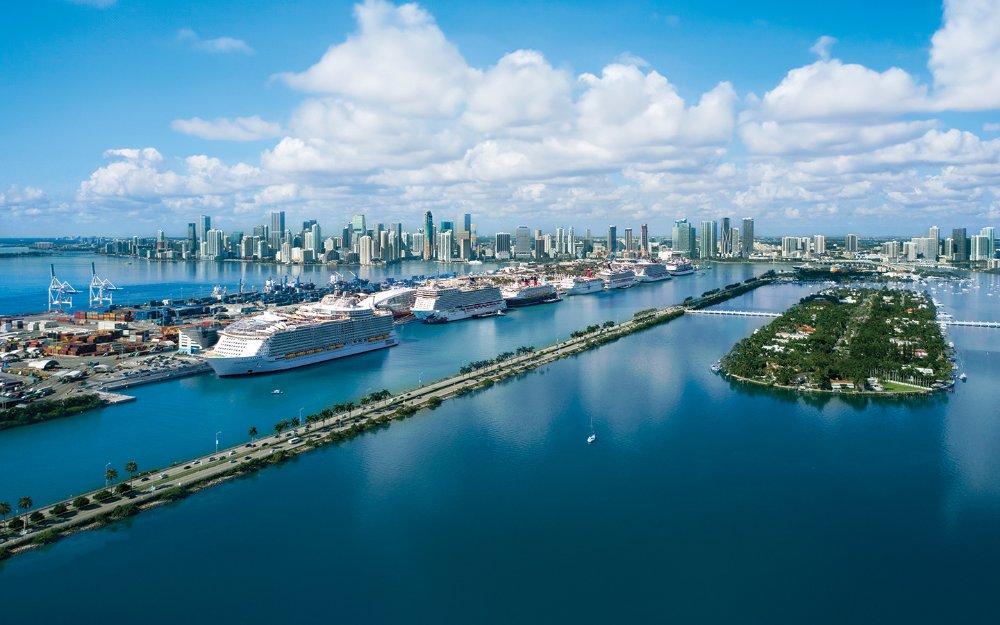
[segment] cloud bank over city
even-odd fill
[[[778,83],[759,93],[737,91],[731,77],[719,76],[713,87],[690,97],[667,73],[624,50],[597,71],[573,72],[564,61],[515,45],[489,65],[472,64],[424,6],[368,0],[354,7],[355,29],[309,65],[259,76],[272,89],[288,90],[298,98],[282,119],[235,110],[233,116],[180,116],[164,122],[176,132],[206,140],[201,154],[174,154],[155,144],[111,145],[70,197],[57,197],[22,180],[1,180],[0,205],[25,229],[57,211],[84,233],[97,233],[99,223],[125,215],[138,232],[188,221],[205,211],[236,224],[251,225],[275,208],[334,223],[356,210],[386,221],[415,223],[424,209],[447,215],[472,212],[484,232],[528,221],[539,227],[635,222],[664,223],[683,216],[699,219],[752,216],[788,231],[836,230],[845,220],[864,216],[891,230],[894,223],[960,220],[972,226],[1000,217],[1000,141],[995,123],[980,123],[974,132],[946,121],[960,114],[1000,112],[1000,4],[986,0],[947,0],[939,29],[927,43],[927,73],[923,78],[898,67],[870,67],[838,58],[839,32],[820,37],[811,48],[812,63],[790,68]],[[188,28],[176,36],[182,44],[216,56],[257,57],[253,42],[227,36],[205,39]],[[257,160],[231,160],[218,155],[229,142],[255,142],[262,146]]]

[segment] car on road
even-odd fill
[[[197,465],[199,465],[203,462],[200,460],[201,459],[197,460],[192,464]]]
[[[188,464],[190,465],[186,465],[182,468],[187,469],[191,469],[192,465]]]
[[[166,473],[162,473],[157,476],[161,479],[166,479],[168,476],[168,474]]]

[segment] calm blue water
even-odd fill
[[[53,613],[53,596],[64,606],[92,606],[96,597],[115,596],[100,607],[101,619],[137,618],[150,623],[307,621],[380,622],[995,623],[1000,615],[995,599],[1000,553],[1000,424],[994,408],[1000,400],[1000,331],[969,329],[951,331],[970,381],[949,396],[905,402],[805,398],[732,384],[710,373],[708,366],[765,320],[689,316],[458,400],[387,429],[158,509],[111,529],[84,534],[0,565],[5,615],[14,622]],[[735,267],[607,296],[580,297],[499,319],[438,327],[406,326],[404,345],[381,355],[258,380],[220,381],[206,377],[145,388],[135,404],[0,434],[0,482],[43,501],[48,482],[94,484],[111,454],[130,446],[139,459],[207,450],[216,429],[241,431],[273,413],[286,417],[304,401],[314,408],[375,385],[406,386],[421,374],[452,371],[458,362],[529,342],[549,343],[551,328],[570,329],[684,297],[751,268]],[[982,289],[938,295],[958,317],[996,315],[989,278],[981,277]],[[811,289],[768,286],[725,306],[779,311]],[[287,391],[276,408],[265,393],[276,385]],[[599,439],[595,446],[584,443],[592,414]]]

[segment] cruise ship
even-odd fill
[[[270,312],[238,320],[221,331],[218,343],[204,354],[206,361],[219,376],[247,375],[285,370],[393,346],[398,343],[393,327],[393,315],[389,312],[377,311],[359,302],[356,297],[333,294],[323,297],[320,302],[304,305],[287,314]]]
[[[673,259],[667,262],[665,266],[672,276],[680,276],[693,274],[695,270],[689,259],[681,257]]]
[[[640,261],[633,266],[636,276],[637,281],[643,283],[656,282],[671,279],[671,274],[663,263],[647,261]]]
[[[539,285],[536,278],[529,280],[525,279],[518,284],[509,285],[501,289],[501,293],[508,307],[519,307],[560,301],[560,297],[555,287],[550,284],[543,284]]]
[[[636,281],[635,273],[632,269],[622,268],[610,268],[602,270],[598,273],[598,277],[604,281],[607,290],[626,288],[632,287]]]
[[[577,276],[566,277],[558,283],[558,289],[566,296],[594,293],[603,291],[605,286],[604,280],[600,278],[590,276],[588,271],[588,275],[583,277]]]
[[[478,283],[473,280],[446,280],[431,283],[417,289],[416,299],[411,310],[414,316],[419,320],[426,323],[441,323],[502,313],[507,307],[498,287],[487,283]]]

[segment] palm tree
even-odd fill
[[[274,428],[276,434],[280,436],[281,434],[288,425],[287,421],[282,421],[275,423]]]
[[[138,464],[133,460],[128,462],[127,462],[125,466],[125,470],[130,473],[130,477],[129,486],[131,487],[134,476],[137,471],[138,473]]]
[[[248,435],[250,438],[251,442],[253,442],[258,434],[258,430],[255,426],[251,426],[248,430]]]
[[[6,515],[11,512],[11,507],[9,502],[5,501],[0,501],[0,515],[2,515],[3,521],[3,526],[6,527]]]
[[[23,528],[27,528],[28,522],[27,512],[33,507],[33,502],[30,497],[24,496],[19,499],[18,506],[19,510],[22,510],[24,515],[23,524]]]
[[[105,471],[106,484],[111,483],[115,480],[118,476],[117,470],[111,467],[110,467]]]

